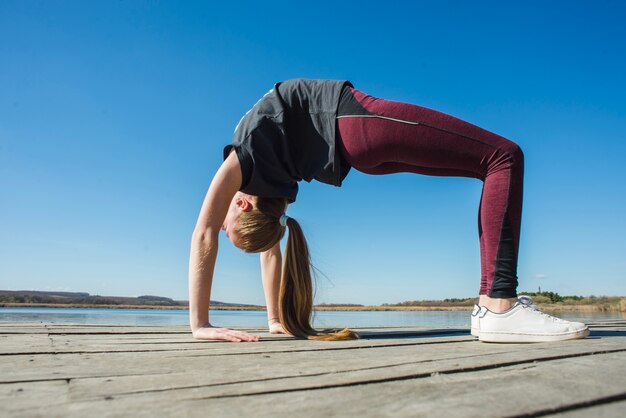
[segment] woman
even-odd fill
[[[299,180],[316,180],[340,187],[350,168],[371,174],[410,172],[427,175],[473,177],[484,181],[480,203],[478,223],[481,259],[481,280],[479,302],[472,314],[472,333],[482,341],[521,342],[559,340],[585,337],[589,331],[584,324],[560,320],[539,311],[529,298],[517,298],[517,268],[523,188],[523,154],[519,146],[509,140],[451,116],[419,106],[374,98],[355,89],[349,81],[296,79],[278,83],[247,112],[236,127],[233,144],[224,148],[224,160],[209,187],[192,238],[189,275],[190,325],[195,338],[235,341],[258,341],[257,336],[243,332],[214,327],[209,322],[208,305],[220,229],[224,231],[231,242],[245,252],[261,252],[261,267],[270,331],[314,339],[346,339],[358,337],[347,329],[337,333],[322,333],[311,328],[312,292],[309,254],[304,236],[298,222],[285,214],[288,204],[296,201]],[[280,241],[287,229],[288,233],[282,276]]]

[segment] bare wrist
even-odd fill
[[[191,327],[192,332],[194,332],[199,329],[207,327],[211,327],[209,321],[205,321],[207,322],[197,322],[190,324],[190,329]]]

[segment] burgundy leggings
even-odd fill
[[[338,114],[338,137],[345,160],[354,168],[367,174],[384,174],[402,172],[411,172],[426,175],[472,177],[483,181],[478,217],[481,261],[481,277],[480,294],[498,298],[516,297],[517,283],[517,259],[519,243],[523,188],[523,154],[519,146],[512,141],[454,117],[437,111],[415,105],[375,98],[351,88],[354,98],[362,107],[362,111],[351,111],[346,114]]]

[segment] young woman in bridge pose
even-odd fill
[[[234,245],[243,251],[261,253],[261,268],[270,332],[291,334],[298,337],[331,340],[357,338],[349,329],[333,333],[320,332],[312,328],[310,321],[313,302],[309,252],[303,233],[297,221],[285,214],[288,204],[295,202],[300,180],[316,180],[339,187],[350,169],[377,175],[402,172],[439,176],[474,177],[484,182],[479,206],[478,225],[481,261],[481,276],[479,300],[472,313],[472,333],[482,341],[501,342],[528,342],[584,338],[589,332],[585,324],[561,320],[543,313],[526,297],[517,297],[517,267],[522,206],[524,156],[519,146],[512,141],[446,114],[419,106],[375,98],[355,89],[349,81],[295,79],[278,83],[247,112],[236,127],[233,144],[224,148],[224,161],[212,181],[206,196],[192,237],[189,276],[190,324],[195,338],[235,341],[258,341],[258,335],[213,326],[209,321],[208,314],[211,285],[218,247],[218,234],[222,229]],[[279,241],[288,229],[288,235],[283,264]]]

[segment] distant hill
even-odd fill
[[[103,296],[83,292],[21,291],[0,290],[0,307],[33,306],[90,308],[139,308],[184,309],[188,308],[188,301],[178,300],[160,296],[146,295],[135,297]],[[562,296],[554,292],[521,292],[533,297],[533,301],[542,308],[550,311],[573,310],[579,311],[626,312],[626,297],[614,296]],[[342,303],[323,303],[313,306],[317,310],[328,310],[335,311],[348,310],[352,311],[391,310],[470,310],[478,298],[463,298],[461,299],[427,300],[414,300],[391,304],[385,304],[378,306],[366,306],[358,304]],[[210,306],[214,309],[237,310],[265,310],[265,306],[210,301]]]
[[[172,307],[179,307],[184,308],[188,307],[188,301],[175,300],[165,297],[149,295],[145,295],[137,297],[103,296],[91,294],[83,292],[30,291],[24,290],[15,291],[0,290],[0,304],[43,304],[101,305],[149,306]],[[210,306],[231,307],[256,307],[255,305],[251,305],[221,302],[219,301],[210,301]]]

